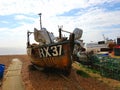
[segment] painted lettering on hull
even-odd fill
[[[53,46],[43,47],[38,49],[40,58],[47,57],[61,56],[62,54],[62,45],[57,45]]]

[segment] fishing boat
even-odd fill
[[[34,32],[32,32],[28,31],[27,34],[27,53],[30,58],[31,63],[36,67],[49,68],[53,68],[58,69],[64,72],[65,75],[69,75],[71,71],[72,58],[74,49],[74,47],[76,39],[80,38],[82,34],[82,30],[81,30],[77,28],[71,33],[71,32],[61,29],[63,28],[61,27],[58,28],[59,35],[58,37],[54,37],[53,33],[48,32],[46,29],[47,28],[42,28],[41,21],[41,14],[39,14],[40,16],[40,26],[41,26],[40,30],[39,30],[35,28],[34,27]],[[34,36],[34,40],[39,43],[35,44],[37,43],[30,43],[30,35],[33,34]],[[64,32],[69,33],[69,37],[63,37],[62,32]]]

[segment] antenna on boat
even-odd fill
[[[37,14],[40,16],[40,30],[42,30],[42,26],[41,17],[42,13]]]

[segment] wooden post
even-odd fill
[[[61,28],[59,28],[59,37],[61,40]]]

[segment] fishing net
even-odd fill
[[[92,55],[91,58],[92,65],[91,66],[96,69],[100,71],[100,74],[106,77],[112,78],[115,79],[120,80],[120,59],[114,58],[112,58],[107,55],[95,54],[97,55]]]

